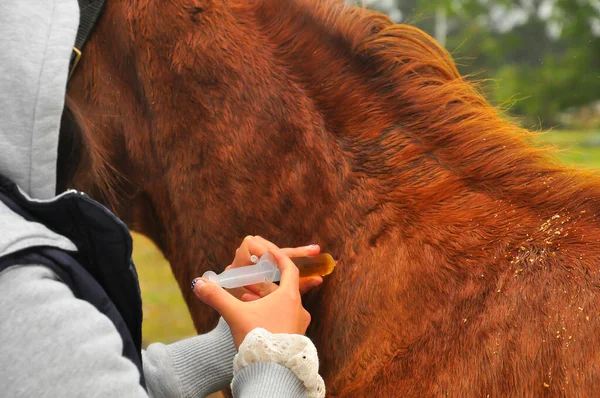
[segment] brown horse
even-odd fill
[[[600,183],[596,176],[562,167],[529,143],[529,133],[506,121],[458,72],[448,53],[424,32],[406,25],[395,25],[383,15],[332,0],[228,0],[110,1],[71,81],[68,103],[80,129],[72,138],[82,142],[67,180],[108,203],[132,228],[151,237],[168,257],[199,332],[211,329],[217,315],[199,303],[189,289],[190,280],[209,269],[220,271],[229,261],[242,236],[258,233],[285,247],[317,242],[340,261],[336,271],[305,302],[314,319],[308,334],[316,343],[322,363],[321,370],[331,396],[541,396],[594,396],[600,389]]]

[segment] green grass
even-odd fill
[[[138,271],[143,299],[143,309],[144,313],[143,324],[143,331],[144,347],[153,342],[170,343],[196,334],[192,324],[190,316],[178,286],[171,272],[169,264],[152,242],[144,236],[133,233],[134,247],[133,257]]]
[[[134,234],[134,259],[138,268],[143,296],[144,319],[143,330],[145,344],[152,342],[160,342],[169,343],[195,334],[190,317],[179,289],[171,273],[168,263],[152,243],[143,236]],[[545,144],[551,144],[562,150],[558,155],[559,159],[569,164],[600,170],[600,132],[585,132],[555,131],[540,136],[540,143]],[[589,146],[593,141],[597,141],[597,146]]]
[[[559,151],[557,154],[558,159],[567,164],[586,169],[594,169],[600,171],[600,131],[553,131],[539,135],[540,144],[555,146]]]

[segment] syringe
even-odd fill
[[[255,265],[235,268],[226,270],[220,274],[210,271],[205,272],[202,277],[207,279],[219,285],[224,288],[233,288],[266,282],[276,282],[280,280],[281,275],[274,258],[268,253],[260,257]],[[299,269],[300,273],[300,277],[319,276],[324,276],[330,274],[333,270],[335,266],[335,262],[331,255],[323,253],[315,256],[292,258],[291,259]]]

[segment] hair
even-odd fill
[[[116,208],[120,203],[123,192],[119,188],[125,177],[111,161],[111,148],[103,144],[99,139],[100,134],[111,133],[104,129],[100,129],[94,125],[93,119],[86,115],[68,94],[66,100],[66,105],[61,124],[58,166],[58,182],[57,187],[60,191],[73,187],[85,191],[111,208]]]

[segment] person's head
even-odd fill
[[[79,9],[77,0],[55,0],[51,2],[41,2],[11,0],[0,2],[0,94],[0,173],[15,182],[22,190],[33,198],[46,199],[56,196],[56,174],[60,123],[64,105],[69,62],[79,23]]]

